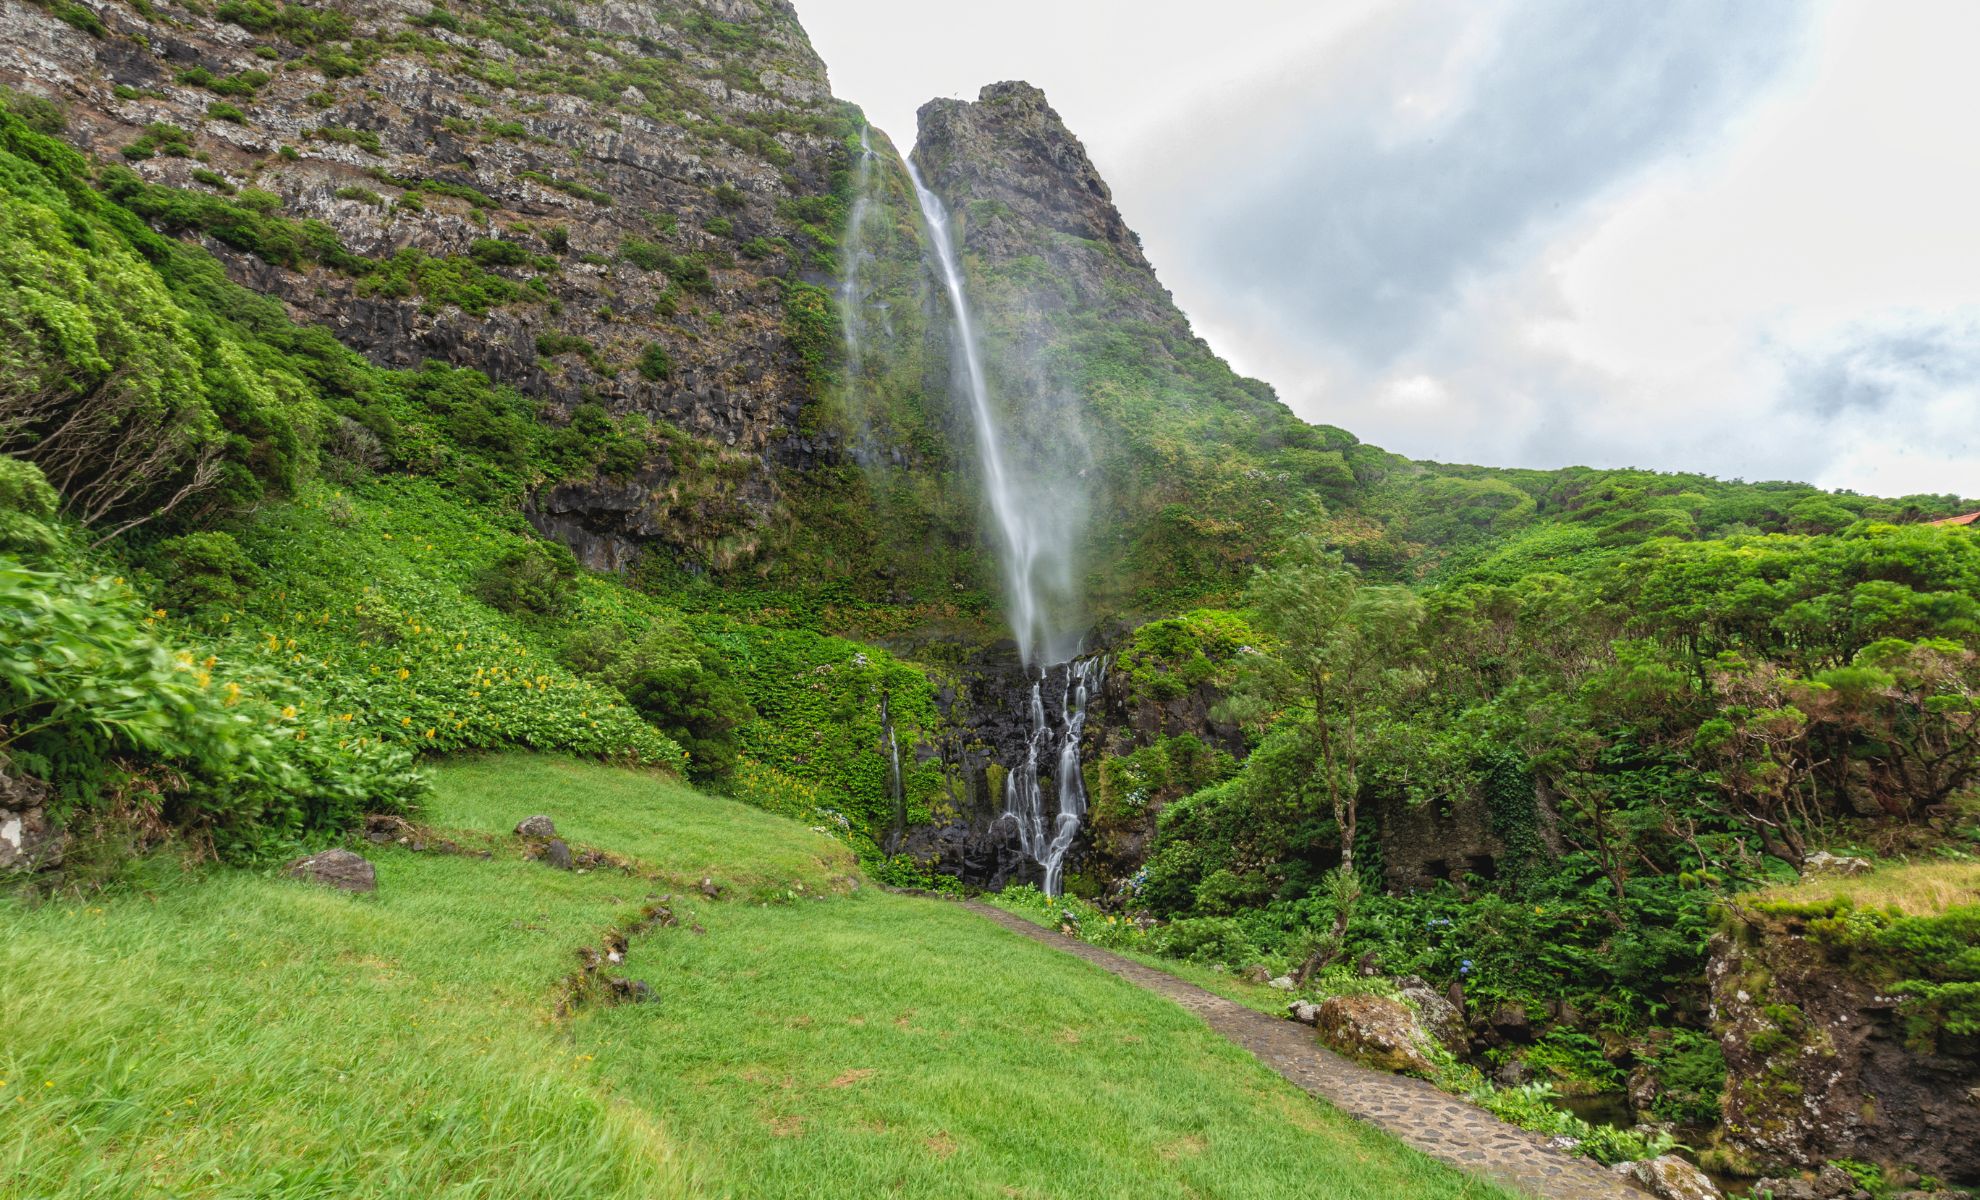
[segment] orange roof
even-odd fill
[[[1927,524],[1935,526],[1968,526],[1980,521],[1980,511],[1933,521]]]

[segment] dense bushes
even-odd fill
[[[362,812],[405,808],[423,788],[406,749],[359,736],[307,690],[235,652],[212,653],[194,642],[176,642],[158,633],[161,612],[146,612],[124,583],[86,574],[71,557],[0,553],[0,755],[16,769],[54,784],[58,819],[79,809],[112,806],[140,793],[157,817],[206,839],[224,855],[239,857],[310,832],[341,828]],[[14,523],[36,520],[34,513],[12,506]],[[19,464],[2,459],[7,476],[20,480]],[[60,545],[59,534],[51,530],[43,542]]]

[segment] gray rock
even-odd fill
[[[552,838],[543,850],[542,861],[555,868],[567,871],[573,869],[574,864],[572,852],[566,843],[559,839]]]
[[[1516,1057],[1508,1057],[1493,1074],[1494,1081],[1505,1087],[1518,1087],[1534,1081],[1535,1073],[1524,1061]]]
[[[342,849],[332,849],[297,860],[285,868],[285,874],[292,878],[352,892],[375,892],[377,888],[375,868],[372,863],[356,853]]]
[[[1259,985],[1267,984],[1273,976],[1268,967],[1261,964],[1254,964],[1244,968],[1239,974],[1239,978],[1248,983]]]
[[[1661,1200],[1723,1200],[1723,1195],[1714,1183],[1700,1169],[1675,1155],[1666,1155],[1637,1163],[1633,1173],[1636,1180]]]
[[[1806,856],[1801,869],[1804,877],[1835,876],[1856,876],[1871,872],[1874,868],[1873,864],[1864,858],[1851,856],[1839,856],[1826,851],[1816,851]]]
[[[1530,1018],[1525,1006],[1516,1002],[1506,1002],[1497,1006],[1490,1012],[1487,1021],[1493,1032],[1506,1039],[1521,1041],[1529,1040],[1532,1032]]]
[[[66,840],[46,815],[46,803],[50,788],[42,781],[0,769],[0,873],[59,866]]]
[[[1854,1179],[1839,1168],[1832,1165],[1825,1165],[1812,1176],[1759,1179],[1753,1185],[1753,1195],[1772,1200],[1868,1200],[1869,1193],[1858,1187]]]
[[[1435,1066],[1427,1054],[1430,1040],[1411,1010],[1401,1002],[1381,995],[1336,995],[1321,1002],[1316,1015],[1316,1028],[1320,1041],[1332,1049],[1377,1069],[1428,1076],[1435,1074]]]
[[[518,835],[529,838],[547,839],[555,837],[556,833],[554,823],[551,818],[545,815],[533,815],[518,823],[515,830]]]
[[[1288,1004],[1288,1013],[1292,1020],[1308,1025],[1316,1025],[1319,1019],[1320,1005],[1314,1001],[1295,999]]]
[[[1278,976],[1267,981],[1268,986],[1285,991],[1291,991],[1295,989],[1296,985],[1293,979],[1289,976]]]
[[[1415,1009],[1420,1024],[1434,1039],[1454,1054],[1462,1054],[1469,1048],[1463,1017],[1447,998],[1424,985],[1404,987],[1401,993],[1403,999]]]

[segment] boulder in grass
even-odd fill
[[[516,826],[515,833],[526,838],[539,839],[553,838],[556,833],[554,823],[550,817],[541,814],[527,817]]]
[[[352,892],[373,892],[377,890],[376,873],[373,864],[358,854],[342,849],[332,849],[300,859],[290,864],[284,871],[289,877]]]

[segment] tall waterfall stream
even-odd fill
[[[1089,706],[1104,678],[1104,658],[1078,658],[1056,637],[1040,581],[1041,564],[1067,561],[1069,550],[1052,539],[1063,527],[1048,510],[1058,498],[1039,489],[1025,487],[1010,468],[968,300],[952,221],[940,198],[926,186],[912,159],[905,162],[928,234],[927,243],[949,302],[954,343],[963,368],[987,498],[997,524],[1010,623],[1025,670],[1036,673],[1030,687],[1031,729],[1023,762],[1009,764],[1002,818],[1014,825],[1024,854],[1042,867],[1044,893],[1055,896],[1061,891],[1064,861],[1088,808],[1080,762],[1080,745]],[[1047,719],[1044,684],[1056,674],[1063,680],[1058,721]],[[1056,795],[1048,813],[1040,771],[1049,771]]]

